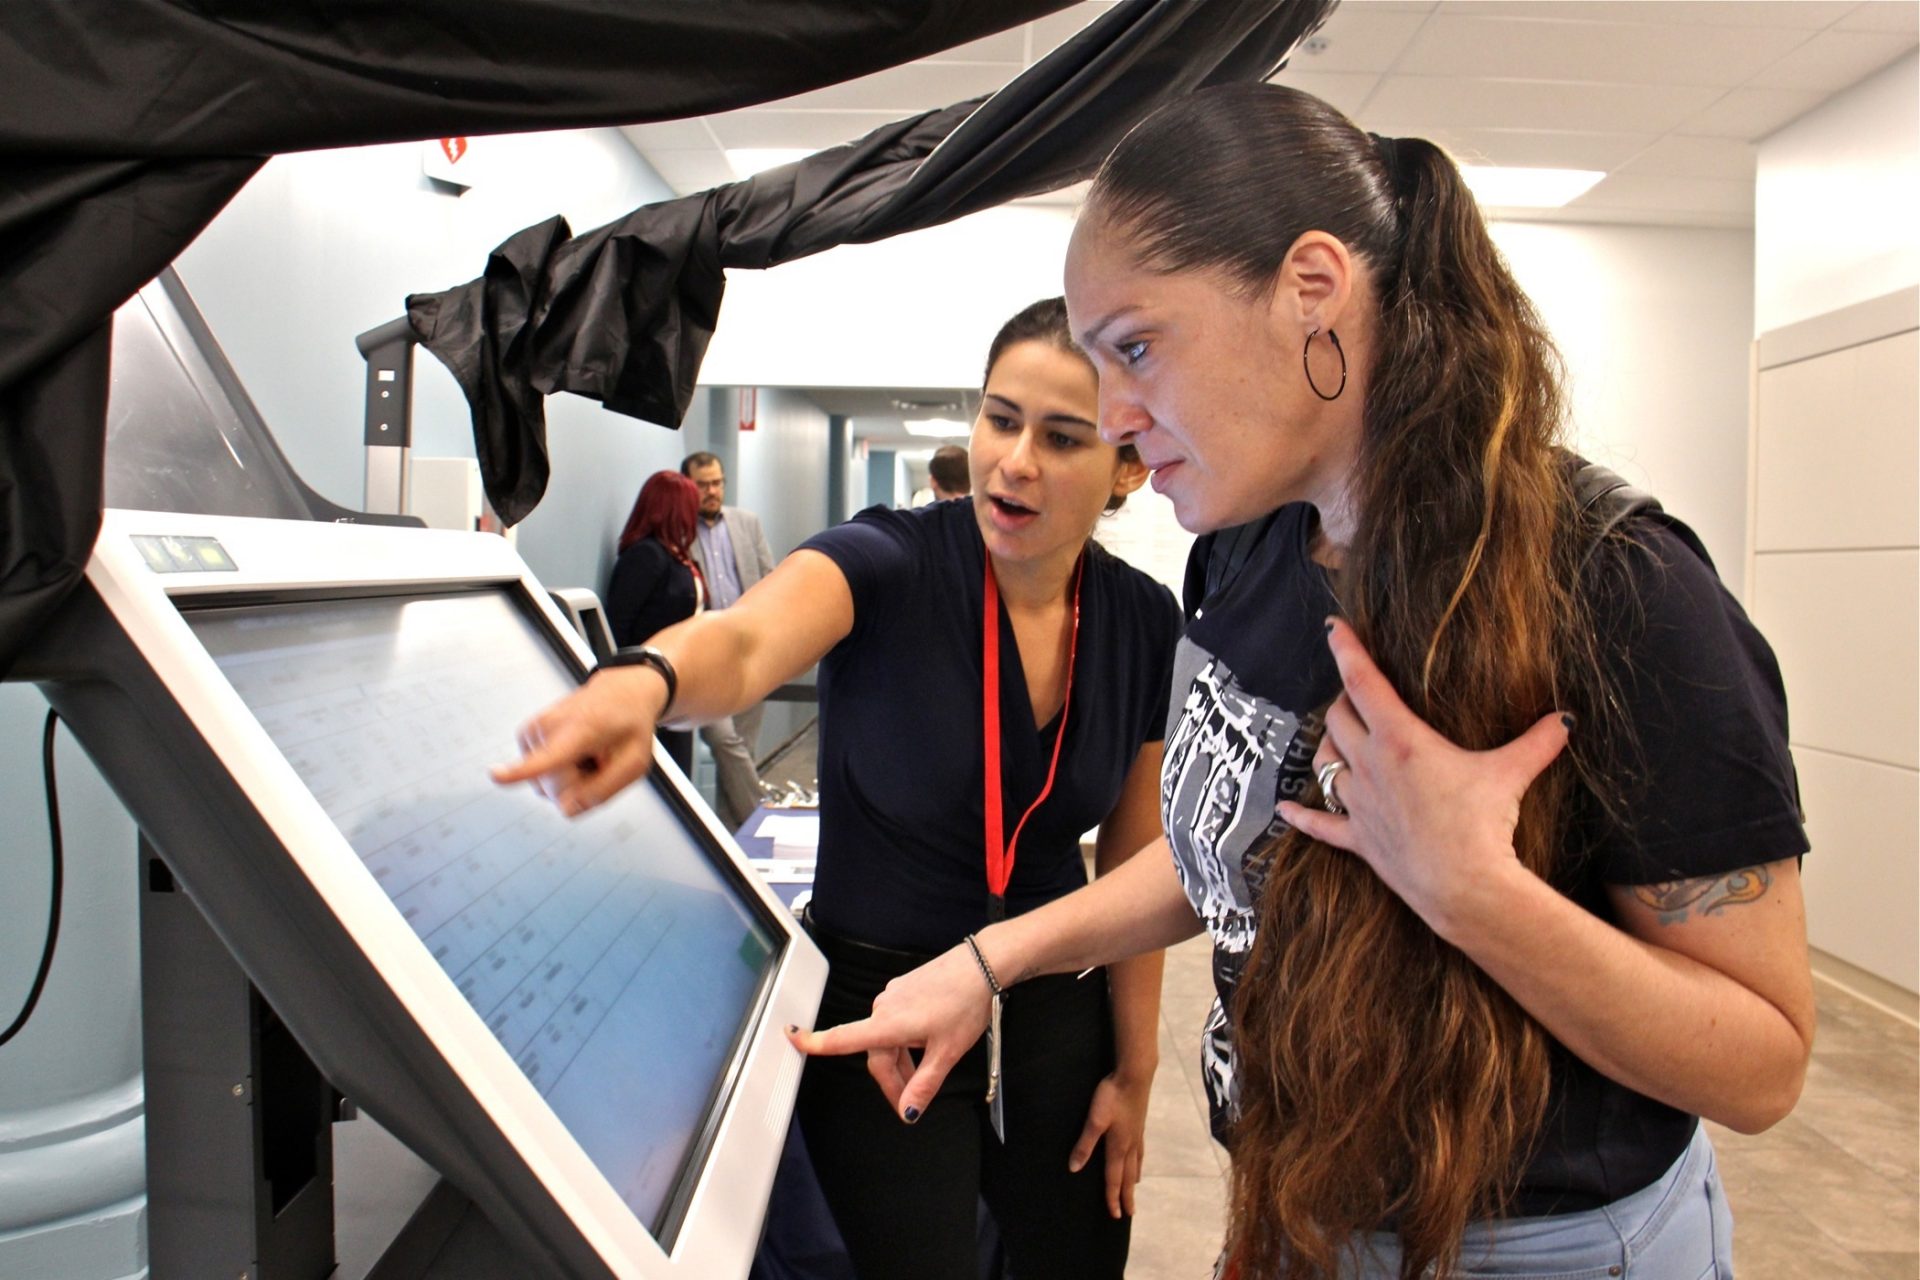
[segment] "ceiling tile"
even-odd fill
[[[894,112],[814,111],[795,111],[772,109],[749,109],[708,117],[709,123],[723,148],[803,148],[820,149],[851,141],[900,117]]]
[[[1545,132],[1526,130],[1448,129],[1429,136],[1460,163],[1529,167],[1595,169],[1609,172],[1646,149],[1655,140],[1652,134]]]
[[[1299,54],[1275,81],[1311,91],[1380,133],[1427,135],[1464,160],[1512,165],[1599,168],[1613,175],[1565,211],[1506,215],[1549,219],[1751,227],[1755,140],[1910,50],[1920,38],[1920,5],[1910,0],[1554,0],[1342,0],[1321,31],[1329,43],[1320,55]],[[1039,58],[1113,8],[1111,0],[1092,0],[905,67],[772,104],[707,118],[636,126],[623,132],[677,191],[695,191],[733,180],[714,139],[735,146],[818,148],[850,140],[881,123],[1001,88],[1032,58]]]
[[[1031,33],[1031,56],[1036,62],[1113,7],[1112,3],[1088,1],[1037,19],[1027,25]]]
[[[1618,209],[1603,207],[1582,207],[1577,204],[1556,210],[1500,211],[1488,216],[1495,221],[1544,222],[1685,227],[1706,227],[1750,230],[1754,224],[1751,212],[1711,212],[1662,209],[1658,210]]]
[[[1513,127],[1519,124],[1545,131],[1665,133],[1701,111],[1719,95],[1713,88],[1671,85],[1636,86],[1530,80],[1446,78],[1395,74],[1385,78],[1370,100],[1366,111],[1374,126],[1396,134],[1422,135],[1440,129]]]
[[[1819,32],[1754,78],[1755,87],[1833,92],[1855,84],[1914,48],[1914,38],[1900,33],[1868,31],[1830,30]]]
[[[1391,68],[1429,16],[1424,12],[1381,9],[1377,6],[1344,4],[1337,7],[1316,35],[1327,43],[1321,52],[1297,51],[1291,63],[1301,70],[1317,73],[1350,72],[1382,72]]]
[[[1022,205],[1078,208],[1083,205],[1092,185],[1089,179],[1033,196],[1021,198],[1010,203]]]
[[[1869,0],[1855,8],[1833,25],[1835,29],[1883,31],[1904,34],[1911,38],[1920,39],[1920,7],[1911,0]]]
[[[694,149],[713,146],[714,140],[700,117],[623,127],[623,132],[633,144],[643,152],[653,149]]]
[[[1750,181],[1646,175],[1615,174],[1608,177],[1567,207],[1571,209],[1596,208],[1639,210],[1654,212],[1666,210],[1751,215],[1754,199],[1754,184]]]
[[[1555,0],[1551,5],[1538,0],[1446,0],[1445,12],[1515,18],[1539,18],[1546,9],[1559,19],[1668,25],[1700,25],[1720,27],[1772,27],[1811,31],[1825,28],[1841,16],[1841,6],[1833,0],[1638,0]]]
[[[1805,32],[1778,28],[1731,28],[1715,32],[1711,39],[1686,38],[1673,27],[1645,23],[1569,21],[1538,17],[1476,17],[1443,11],[1428,19],[1395,69],[1403,73],[1457,76],[1508,76],[1637,84],[1731,86],[1742,84],[1806,39]],[[1531,14],[1557,13],[1557,5],[1531,8]]]
[[[791,109],[877,110],[904,116],[997,91],[1024,69],[1016,64],[913,62],[765,105]]]
[[[1326,101],[1350,117],[1358,119],[1360,111],[1380,79],[1379,75],[1351,73],[1322,73],[1286,68],[1274,77],[1272,82],[1300,89]]]
[[[1022,24],[1012,28],[956,47],[932,56],[924,61],[959,62],[1010,62],[1024,64],[1027,58],[1028,24]]]
[[[1626,163],[1611,169],[1614,173],[1623,174],[1740,180],[1751,182],[1755,176],[1757,148],[1751,143],[1741,139],[1675,135],[1660,138]]]
[[[1685,134],[1757,140],[1819,105],[1826,95],[1810,91],[1746,87],[1733,90],[1686,120],[1674,131]]]

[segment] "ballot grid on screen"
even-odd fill
[[[637,784],[583,818],[568,820],[530,786],[496,787],[487,767],[516,755],[517,726],[577,685],[552,643],[504,590],[185,608],[184,615],[219,667],[410,927],[617,1193],[656,1237],[691,1174],[732,1059],[775,959],[776,936],[659,785]]]

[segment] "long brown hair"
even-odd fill
[[[1208,90],[1164,107],[1122,142],[1096,178],[1086,215],[1115,232],[1152,271],[1218,270],[1253,297],[1269,292],[1296,237],[1315,228],[1342,239],[1371,276],[1380,312],[1352,494],[1359,520],[1338,587],[1344,615],[1410,708],[1453,742],[1478,750],[1506,743],[1554,708],[1579,715],[1583,741],[1603,743],[1607,701],[1588,619],[1574,590],[1583,545],[1566,456],[1557,447],[1563,416],[1558,357],[1539,317],[1508,271],[1452,161],[1427,141],[1373,139],[1324,102],[1280,86],[1244,85]],[[1543,1119],[1549,1084],[1548,1035],[1494,982],[1426,925],[1355,856],[1289,832],[1257,857],[1258,927],[1232,1010],[1238,1061],[1229,1248],[1244,1277],[1333,1277],[1349,1241],[1372,1229],[1398,1232],[1406,1279],[1454,1265],[1467,1223],[1502,1211]],[[1558,761],[1524,797],[1514,841],[1522,864],[1550,879],[1563,867],[1570,814],[1594,771],[1591,750]]]

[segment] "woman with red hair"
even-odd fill
[[[699,497],[695,483],[676,471],[663,469],[650,476],[642,486],[618,542],[618,554],[604,602],[615,643],[623,647],[641,644],[658,632],[695,614],[703,605],[705,592],[702,577],[689,552],[695,538]],[[692,738],[691,731],[659,730],[657,736],[684,772],[691,772]]]

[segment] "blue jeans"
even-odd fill
[[[1473,1280],[1732,1280],[1732,1221],[1705,1128],[1698,1126],[1690,1145],[1672,1167],[1651,1185],[1598,1209],[1545,1217],[1504,1219],[1473,1224],[1466,1230],[1456,1278]],[[1400,1257],[1398,1239],[1390,1234],[1376,1234],[1356,1244],[1351,1266],[1342,1268],[1343,1280],[1397,1280]]]

